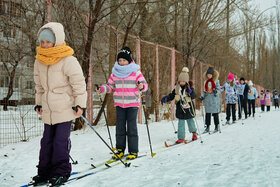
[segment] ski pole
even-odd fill
[[[177,132],[174,125],[171,114],[168,104],[166,102],[166,106],[169,114],[170,115],[172,124],[174,129],[174,133],[177,134]]]
[[[196,112],[193,105],[193,103],[191,100],[190,104],[191,102],[191,107],[193,111],[195,122],[199,135],[201,142],[199,143],[203,143],[202,137],[200,131],[197,121],[196,116]]]
[[[241,121],[242,121],[242,125],[244,125],[243,119],[242,119],[241,114],[242,116],[242,111],[241,102],[240,95],[238,95],[239,104],[238,104],[240,112]]]
[[[114,150],[115,152],[116,148],[113,147],[113,145],[111,135],[108,124],[107,117],[105,113],[105,110],[103,110],[103,112],[106,124],[109,137],[110,141],[110,143],[113,151]],[[99,99],[101,103],[102,106],[103,102],[103,101],[100,93],[98,93]],[[98,90],[100,88],[96,83],[95,85]]]
[[[141,94],[142,105],[144,113],[146,126],[147,127],[147,131],[149,142],[151,153],[151,155],[152,157],[156,155],[156,153],[153,153],[152,148],[150,136],[148,125],[147,116],[146,115],[144,103],[143,98],[143,97]]]
[[[201,109],[203,120],[204,128],[206,128],[206,125],[204,115],[204,107],[203,109],[204,104],[203,106],[201,102]]]
[[[94,128],[86,118],[82,115],[81,116],[82,118],[89,126],[96,134],[103,142],[112,152],[122,163],[122,165],[123,163],[125,167],[129,167],[131,163],[124,163],[121,159],[112,149],[101,136]],[[78,110],[78,108],[76,107],[72,107],[73,110],[77,112]]]
[[[74,161],[74,160],[71,156],[70,154],[69,156],[72,161],[72,164],[75,164],[73,165],[78,164],[78,161]]]
[[[150,136],[148,125],[148,121],[147,118],[144,103],[145,105],[143,98],[142,92],[140,91],[141,100],[142,106],[144,112],[145,122],[147,130],[148,138],[150,147],[151,155],[153,158],[156,154],[157,153],[153,153],[152,148]],[[137,85],[141,83],[140,82],[139,80]]]

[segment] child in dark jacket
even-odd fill
[[[273,97],[274,104],[275,106],[275,111],[278,106],[278,111],[279,109],[279,96],[280,94],[278,94],[277,90],[274,90]]]
[[[162,104],[172,100],[175,99],[176,105],[176,118],[178,118],[178,140],[176,141],[177,145],[179,143],[186,142],[185,137],[185,120],[187,121],[189,132],[193,134],[192,139],[193,140],[197,140],[197,129],[193,118],[195,117],[195,109],[194,104],[192,100],[195,99],[196,95],[192,86],[193,85],[192,81],[189,81],[188,68],[184,67],[181,72],[178,79],[178,83],[173,91],[167,96],[163,97],[161,101],[163,103]]]

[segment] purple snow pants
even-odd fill
[[[39,163],[37,167],[38,169],[38,175],[49,177],[56,176],[70,176],[71,170],[71,163],[69,163],[69,155],[71,146],[70,137],[70,132],[72,120],[68,122],[64,122],[53,125],[44,124],[44,131],[43,136],[41,140],[41,146],[39,158]]]

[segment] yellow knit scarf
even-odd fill
[[[74,54],[74,50],[70,47],[65,45],[67,44],[65,42],[61,45],[63,46],[57,46],[49,48],[43,48],[40,46],[37,47],[37,52],[36,59],[41,63],[47,65],[52,65],[60,61],[63,57],[70,56]]]

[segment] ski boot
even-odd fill
[[[126,160],[132,160],[137,158],[138,157],[138,153],[136,152],[132,153],[131,151],[128,156],[127,155]]]
[[[29,185],[37,186],[35,185],[42,185],[48,183],[49,177],[38,175],[37,175],[33,177],[31,183],[30,181]]]
[[[226,121],[226,125],[230,125],[230,122],[228,121]]]
[[[198,140],[197,139],[197,133],[195,132],[193,132],[192,141]]]
[[[117,153],[112,156],[112,159],[118,160],[124,157],[124,151],[121,149],[117,149]]]
[[[185,142],[185,140],[183,139],[179,139],[174,143],[179,144]]]
[[[209,133],[209,126],[207,126],[203,133],[203,134],[208,133]]]
[[[58,186],[63,185],[66,181],[67,183],[67,181],[69,177],[67,176],[56,176],[52,177],[49,181],[49,185],[47,186]]]
[[[214,126],[216,127],[215,128],[213,132],[214,133],[218,132],[219,128],[218,130],[218,124]]]

